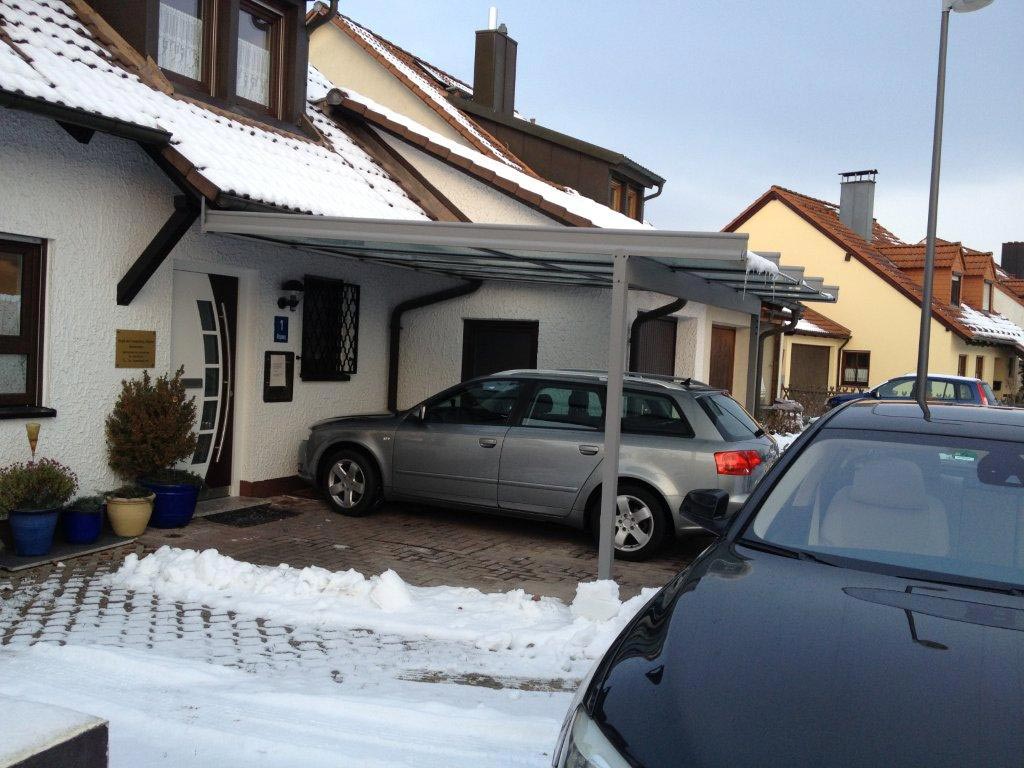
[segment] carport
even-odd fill
[[[747,407],[752,410],[757,395],[760,366],[758,342],[762,302],[797,310],[800,302],[835,302],[837,287],[824,286],[821,278],[805,277],[802,268],[778,267],[779,254],[749,254],[744,234],[666,231],[651,229],[607,229],[339,218],[270,212],[226,211],[203,207],[202,231],[267,241],[298,249],[389,266],[400,266],[462,279],[571,285],[610,289],[611,295],[605,423],[598,578],[611,578],[621,419],[612,416],[621,413],[627,342],[627,296],[630,289],[648,291],[745,313],[750,317]]]

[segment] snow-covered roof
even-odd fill
[[[160,89],[146,74],[122,62],[79,18],[69,4],[60,0],[0,0],[0,89],[145,128],[161,130],[171,135],[171,149],[221,192],[288,209],[323,215],[376,218],[427,219],[427,215],[367,153],[311,105],[306,114],[326,139],[323,143],[263,127],[258,123],[233,116],[202,103]],[[331,86],[320,73],[310,68],[310,91],[317,98]]]
[[[648,224],[639,222],[589,198],[568,187],[558,187],[433,131],[417,122],[382,105],[365,96],[346,88],[337,90],[338,96],[346,107],[354,108],[372,122],[403,129],[402,133],[426,140],[427,145],[420,144],[423,149],[450,157],[455,156],[472,166],[469,170],[475,169],[484,173],[500,177],[514,185],[599,227],[624,229],[649,228]]]
[[[1009,343],[1024,351],[1024,330],[1009,319],[998,313],[980,311],[961,303],[960,310],[961,321],[971,329],[976,339],[998,343]]]

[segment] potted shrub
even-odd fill
[[[115,534],[124,537],[133,537],[141,535],[145,530],[150,520],[155,495],[150,489],[134,484],[128,484],[106,494],[106,504],[108,517]]]
[[[144,483],[155,495],[155,505],[150,523],[157,527],[179,527],[188,523],[194,512],[198,490],[196,476],[172,470],[177,463],[190,458],[195,451],[197,439],[194,431],[196,408],[194,399],[188,396],[182,380],[184,369],[180,368],[173,376],[163,375],[153,380],[145,370],[139,379],[122,381],[122,390],[112,412],[106,420],[106,434],[110,468],[129,483]],[[114,508],[108,504],[108,511],[113,525]],[[118,514],[123,506],[117,504]]]
[[[36,556],[49,554],[60,509],[74,493],[78,486],[77,475],[58,461],[43,459],[38,461],[10,465],[0,470],[0,512],[8,516],[16,553],[20,556]]]
[[[98,539],[102,531],[105,500],[101,495],[78,497],[63,510],[61,517],[65,542],[73,544],[92,544]]]

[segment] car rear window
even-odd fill
[[[725,440],[730,441],[748,440],[760,436],[764,432],[757,423],[740,404],[727,395],[719,393],[698,397],[698,402]]]

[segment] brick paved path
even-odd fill
[[[528,592],[572,600],[577,582],[596,578],[596,548],[585,533],[549,523],[511,519],[475,513],[388,503],[364,519],[335,515],[321,500],[288,496],[275,499],[274,504],[300,513],[296,516],[248,528],[238,528],[198,519],[186,528],[170,531],[149,530],[140,541],[151,549],[164,544],[191,549],[214,548],[228,556],[255,563],[274,565],[284,562],[295,567],[315,565],[334,570],[353,568],[369,576],[393,568],[405,581],[418,586],[468,586],[491,592],[523,587]],[[617,562],[614,574],[621,587],[623,599],[637,594],[641,587],[662,586],[710,542],[707,537],[700,536],[671,543],[657,559],[641,563]]]

